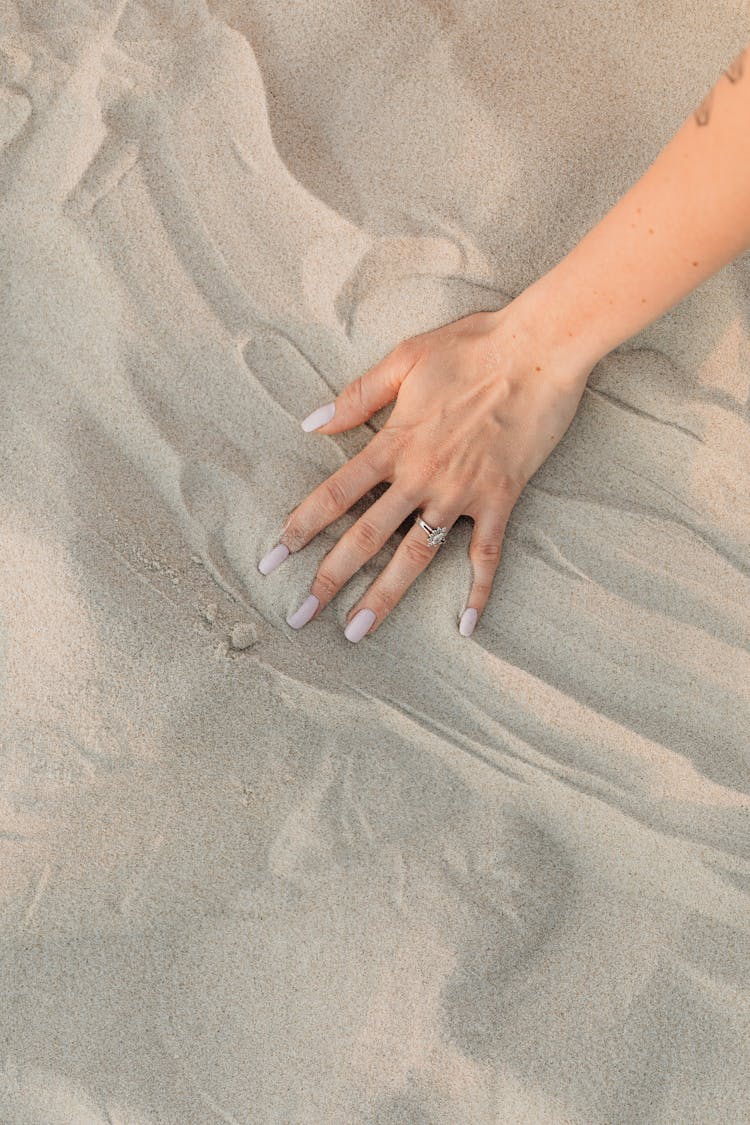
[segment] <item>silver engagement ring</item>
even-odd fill
[[[428,534],[428,545],[435,547],[440,546],[447,538],[447,527],[432,527],[421,518],[418,514],[414,519]]]

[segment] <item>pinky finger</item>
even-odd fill
[[[475,519],[474,528],[469,547],[469,556],[472,564],[473,578],[467,605],[461,616],[459,623],[459,631],[462,636],[470,636],[488,601],[501,556],[503,539],[510,511],[488,509]]]

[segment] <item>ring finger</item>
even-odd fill
[[[400,544],[392,559],[356,605],[348,612],[345,633],[348,640],[357,641],[366,634],[374,633],[386,617],[398,603],[419,574],[427,567],[439,550],[440,546],[430,546],[427,533],[417,521]],[[430,503],[421,512],[421,516],[427,524],[434,528],[440,526],[449,530],[462,513],[462,508],[444,503],[439,507]]]

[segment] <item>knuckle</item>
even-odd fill
[[[413,512],[419,505],[424,496],[424,488],[422,487],[410,477],[406,477],[398,473],[394,473],[393,478],[393,485],[397,489],[400,496]]]
[[[398,600],[393,591],[385,587],[373,587],[368,595],[367,602],[376,614],[378,620],[387,615],[394,607]]]
[[[425,566],[432,558],[434,554],[434,548],[428,544],[417,539],[410,539],[408,538],[404,540],[404,550],[408,560],[420,567]]]
[[[369,469],[379,474],[388,471],[393,459],[393,444],[386,435],[386,429],[380,431],[373,437],[365,448],[358,456],[362,459],[363,464]]]
[[[347,407],[355,407],[361,402],[362,374],[350,380],[345,386],[340,393],[340,399]]]
[[[327,515],[338,515],[347,510],[349,505],[345,491],[341,483],[334,478],[332,478],[323,483],[321,495],[321,504]]]
[[[442,510],[444,514],[450,513],[459,513],[463,514],[467,501],[467,497],[471,491],[471,482],[467,482],[462,485],[460,481],[458,484],[452,484],[444,489],[441,494],[438,504],[438,512]],[[445,523],[446,519],[437,520],[440,523]]]
[[[425,494],[424,488],[417,485],[412,481],[403,482],[399,480],[398,483],[400,493],[411,510],[412,514],[409,519],[414,520],[416,511],[420,508]]]
[[[492,582],[478,579],[472,583],[472,598],[476,597],[485,602],[488,598],[492,588]]]
[[[298,550],[305,545],[308,539],[307,531],[297,518],[292,518],[287,523],[279,540],[286,544],[291,552]]]
[[[382,544],[382,537],[374,524],[363,516],[354,524],[350,530],[350,534],[356,548],[367,553],[369,555],[376,553]]]
[[[332,598],[338,591],[340,587],[339,581],[334,574],[324,567],[320,567],[315,577],[315,588],[323,598],[328,599]]]
[[[470,554],[472,559],[484,563],[497,564],[500,558],[502,547],[500,542],[492,540],[488,540],[482,539],[473,544]]]

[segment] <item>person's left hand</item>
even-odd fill
[[[418,507],[429,526],[450,528],[463,513],[475,521],[469,552],[474,577],[459,630],[469,636],[487,601],[500,559],[504,533],[510,513],[524,485],[564,434],[575,413],[592,364],[544,343],[544,317],[519,314],[517,300],[498,312],[478,312],[402,342],[374,366],[343,389],[334,402],[313,412],[302,423],[303,429],[331,434],[354,428],[396,397],[389,419],[366,447],[317,487],[288,516],[278,543],[258,565],[265,575],[306,544],[382,481],[391,485],[346,532],[322,560],[305,601],[286,621],[297,629],[315,617]],[[355,642],[374,632],[441,548],[429,545],[427,532],[415,522],[381,573],[347,615],[346,638]]]

